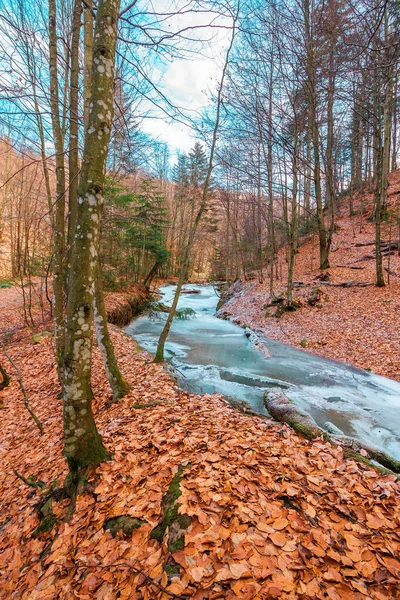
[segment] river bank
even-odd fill
[[[337,207],[330,259],[331,267],[328,271],[328,281],[321,281],[318,266],[318,237],[315,233],[301,239],[295,259],[294,282],[294,296],[300,308],[293,312],[286,312],[278,319],[274,317],[274,310],[265,306],[271,302],[269,290],[269,273],[264,269],[264,283],[255,280],[240,283],[240,289],[223,308],[234,321],[260,331],[267,337],[321,356],[338,360],[373,372],[400,382],[400,258],[390,217],[381,223],[381,240],[390,240],[394,246],[390,251],[384,251],[383,264],[386,286],[378,289],[374,284],[376,275],[374,251],[375,235],[375,225],[369,218],[373,211],[374,201],[372,193],[367,193],[362,197],[363,207],[363,218],[358,214],[348,217],[348,198],[342,198]],[[282,248],[278,253],[275,269],[274,288],[275,295],[286,295],[287,269],[287,248]],[[391,193],[388,199],[388,208],[396,215],[398,210],[400,194],[400,173],[396,171],[389,176]]]
[[[109,327],[121,369],[131,386],[130,393],[116,404],[110,404],[111,394],[98,348],[94,348],[92,385],[95,420],[112,457],[88,476],[88,492],[78,498],[72,518],[65,523],[69,502],[60,492],[67,471],[62,452],[62,413],[52,337],[43,337],[35,344],[29,335],[14,341],[9,350],[19,366],[29,400],[45,429],[42,437],[26,414],[16,377],[0,394],[1,431],[0,442],[0,599],[65,600],[76,597],[98,600],[165,600],[175,597],[195,600],[344,599],[394,599],[400,582],[399,542],[400,512],[400,483],[391,475],[382,475],[369,466],[344,457],[342,450],[320,440],[309,441],[297,435],[289,426],[233,411],[220,395],[198,395],[181,391],[172,378],[116,326]],[[173,489],[180,517],[166,526],[165,505]],[[47,503],[48,493],[55,487],[59,490],[51,504]],[[128,524],[131,528],[117,529],[120,523]],[[40,482],[40,487],[32,487],[28,481]]]
[[[182,311],[189,310],[192,317],[174,320],[166,345],[166,358],[177,371],[179,384],[185,390],[195,393],[216,393],[245,402],[258,414],[267,414],[263,399],[266,391],[278,387],[294,402],[298,409],[309,414],[321,428],[328,430],[326,425],[336,427],[344,434],[365,444],[374,446],[400,460],[400,383],[339,362],[316,356],[254,333],[246,327],[241,327],[226,319],[217,318],[216,309],[224,300],[219,300],[213,285],[197,286],[187,285],[184,289],[178,305]],[[125,329],[142,347],[154,354],[166,317],[164,311],[142,315]],[[161,303],[167,311],[175,293],[175,285],[165,285],[160,290]]]
[[[230,291],[227,300],[221,309],[221,315],[242,326],[247,326],[256,331],[260,331],[267,337],[299,349],[303,349],[313,354],[333,359],[400,381],[400,341],[398,333],[400,329],[400,280],[392,279],[391,287],[377,288],[373,285],[366,287],[342,287],[326,286],[316,279],[319,274],[318,270],[305,273],[300,264],[295,278],[304,285],[295,289],[295,297],[300,306],[294,312],[285,312],[277,319],[266,305],[271,301],[267,282],[262,284],[257,281],[239,282]],[[346,281],[364,282],[365,274],[353,274],[343,269],[331,269],[330,282],[334,284]],[[275,295],[283,294],[287,291],[281,281],[275,285]],[[320,300],[311,307],[308,302],[314,291],[320,294]],[[307,252],[307,244],[299,252]],[[369,279],[373,281],[373,269]],[[300,255],[299,262],[306,257]]]

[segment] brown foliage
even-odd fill
[[[117,404],[106,405],[110,392],[98,352],[94,356],[93,384],[96,421],[113,458],[89,476],[89,493],[78,498],[75,511],[69,523],[64,522],[69,500],[53,500],[50,512],[59,522],[50,521],[50,530],[33,534],[40,522],[37,506],[55,480],[60,484],[66,474],[66,465],[61,453],[61,406],[51,338],[44,338],[37,346],[23,341],[13,353],[21,362],[25,384],[34,408],[46,428],[41,438],[21,409],[18,386],[14,383],[3,393],[0,491],[1,489],[0,597],[29,599],[116,598],[163,600],[176,595],[196,599],[330,598],[334,599],[397,598],[400,579],[400,508],[400,486],[393,476],[383,476],[366,466],[344,458],[342,451],[318,440],[310,442],[298,437],[288,426],[237,413],[217,396],[197,396],[180,392],[162,368],[151,363],[126,336],[112,332],[120,365],[133,390]],[[149,537],[163,517],[163,499],[179,465],[187,465],[182,474],[179,512],[191,518],[183,549],[170,555],[165,544]],[[109,519],[125,515],[144,522],[129,535],[118,533],[115,538],[103,527]],[[32,489],[15,476],[13,470],[45,483],[47,488]],[[175,575],[166,573],[164,566],[175,564]],[[132,409],[132,403],[141,403],[142,409]]]

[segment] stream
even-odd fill
[[[212,285],[187,285],[183,288],[201,290],[196,294],[182,294],[177,308],[192,308],[196,314],[190,319],[174,319],[166,346],[166,357],[182,376],[179,381],[181,388],[194,393],[219,393],[248,403],[255,412],[268,414],[263,404],[263,394],[268,388],[278,387],[299,406],[311,415],[322,428],[328,420],[347,435],[383,450],[400,460],[400,383],[329,359],[325,359],[260,336],[273,358],[266,358],[246,337],[242,328],[227,321],[219,319],[215,315],[218,297]],[[165,312],[152,317],[145,315],[133,321],[125,330],[144,348],[153,353],[166,318]],[[159,289],[162,295],[161,302],[171,305],[176,286],[167,285]]]

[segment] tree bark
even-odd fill
[[[50,103],[52,118],[53,135],[56,154],[56,198],[54,232],[53,277],[54,312],[56,357],[60,382],[62,382],[62,371],[64,355],[64,317],[63,294],[63,271],[65,236],[65,181],[64,148],[63,138],[60,121],[59,108],[58,63],[56,20],[56,0],[49,0],[49,59],[50,81]]]
[[[94,40],[89,122],[85,137],[82,165],[78,190],[78,200],[77,223],[71,259],[71,272],[67,308],[64,384],[64,451],[73,480],[77,482],[83,470],[90,466],[96,466],[108,456],[96,427],[92,411],[91,376],[91,362],[93,339],[93,312],[98,255],[100,228],[104,196],[105,167],[112,123],[114,83],[114,66],[120,0],[100,0],[97,10]]]
[[[97,340],[102,356],[108,380],[113,393],[113,401],[115,402],[122,398],[129,392],[130,388],[128,383],[121,373],[115,354],[113,345],[109,334],[107,322],[107,314],[105,305],[102,281],[102,275],[100,266],[98,263],[95,279],[94,312],[94,319],[95,323]]]
[[[74,6],[72,31],[71,52],[70,85],[69,124],[70,129],[69,136],[69,177],[68,200],[68,259],[70,259],[72,245],[75,232],[77,214],[78,198],[79,153],[78,146],[78,142],[79,122],[78,118],[79,104],[79,46],[81,26],[82,4],[82,0],[75,0]]]
[[[292,307],[293,277],[297,244],[297,211],[298,213],[297,204],[298,182],[298,139],[297,124],[295,121],[294,142],[293,149],[292,168],[293,172],[292,173],[293,180],[292,187],[292,195],[291,218],[290,224],[288,224],[289,236],[289,259],[288,274],[287,297],[287,305]]]
[[[89,119],[90,91],[91,89],[92,64],[93,52],[93,16],[92,12],[93,2],[92,0],[86,0],[84,11],[84,123],[85,133],[87,128]]]

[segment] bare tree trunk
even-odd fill
[[[84,121],[85,133],[88,126],[89,118],[90,91],[91,89],[92,65],[93,49],[93,16],[92,12],[93,8],[93,0],[86,0],[84,11]]]
[[[382,193],[383,161],[382,134],[382,122],[381,91],[380,87],[381,81],[381,62],[379,52],[375,59],[374,86],[374,133],[373,137],[374,143],[375,190],[375,239],[376,261],[376,285],[383,288],[385,285],[382,262],[381,241]]]
[[[98,263],[95,279],[94,312],[94,317],[97,341],[101,352],[108,380],[113,393],[113,402],[117,401],[123,397],[129,392],[130,388],[128,383],[121,373],[118,364],[115,354],[113,345],[109,334],[107,322],[107,314],[105,305],[102,281],[102,275],[100,266]]]
[[[304,196],[304,203],[305,215],[308,220],[310,218],[311,198],[311,188],[312,166],[312,159],[311,144],[310,127],[309,122],[307,122],[306,140],[307,152],[306,164],[305,173]]]
[[[72,482],[76,485],[86,467],[98,465],[108,456],[96,427],[92,411],[91,376],[91,362],[93,339],[93,312],[101,217],[104,199],[105,167],[112,123],[114,83],[114,67],[120,0],[100,0],[97,10],[94,41],[92,79],[88,128],[85,135],[83,158],[78,190],[77,224],[71,259],[71,273],[67,307],[64,386],[64,453],[68,462]]]
[[[384,107],[383,126],[383,144],[382,167],[381,196],[381,211],[383,214],[386,210],[388,181],[388,176],[390,168],[390,154],[392,107],[393,81],[393,67],[391,63],[392,58],[387,50],[385,58],[385,71],[386,87]],[[387,11],[386,9],[385,20],[385,45],[389,47],[388,18]]]
[[[307,60],[307,67],[309,91],[310,120],[311,124],[311,134],[313,147],[314,169],[314,185],[317,208],[317,217],[320,251],[320,269],[329,269],[329,251],[327,233],[325,227],[323,208],[321,182],[321,174],[318,119],[317,108],[317,95],[316,76],[315,53],[313,46],[314,42],[312,33],[310,4],[309,0],[304,0],[303,8],[305,29]]]
[[[330,212],[330,224],[327,236],[326,258],[329,267],[329,255],[334,231],[336,202],[336,176],[333,152],[334,142],[334,104],[335,82],[334,64],[335,46],[334,38],[331,42],[328,81],[328,96],[327,117],[328,121],[327,128],[327,143],[326,166],[328,200],[327,207]]]
[[[392,142],[391,170],[391,171],[395,171],[397,168],[397,127],[398,117],[397,113],[398,105],[398,75],[396,70],[394,77],[394,90],[392,108],[393,129]]]
[[[65,338],[64,327],[63,284],[63,269],[65,238],[65,182],[64,147],[59,112],[58,64],[56,17],[56,0],[49,0],[49,57],[50,79],[50,103],[52,116],[53,134],[56,153],[56,196],[54,238],[53,273],[53,283],[55,330],[56,356],[60,383],[63,377],[64,343]]]
[[[70,258],[73,239],[75,234],[78,200],[78,185],[79,163],[78,137],[79,127],[78,113],[79,107],[79,47],[81,26],[82,4],[82,0],[75,0],[74,6],[72,31],[71,52],[70,86],[69,123],[70,128],[69,139],[69,168],[68,211],[68,257]]]
[[[298,139],[297,124],[295,124],[292,166],[293,170],[292,196],[291,219],[289,226],[289,259],[288,274],[287,297],[287,305],[292,307],[293,277],[297,244],[297,211],[298,213],[297,204],[298,182]]]

